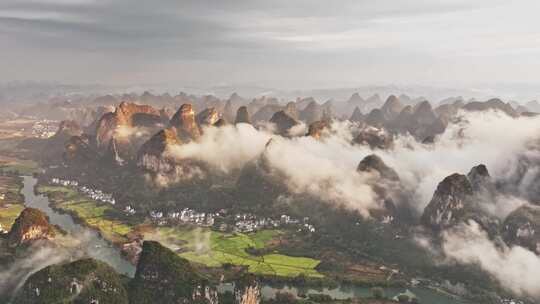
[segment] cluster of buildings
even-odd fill
[[[66,180],[58,178],[52,178],[51,181],[52,184],[64,186],[69,187],[76,187],[79,185],[78,181],[68,180]]]
[[[253,232],[264,229],[272,229],[284,227],[293,228],[300,232],[301,231],[314,233],[316,230],[314,226],[309,223],[309,218],[298,219],[285,214],[276,219],[265,217],[258,217],[257,215],[245,213],[232,215],[228,215],[226,210],[221,210],[215,213],[197,211],[189,208],[185,208],[179,211],[171,211],[166,213],[158,210],[153,210],[149,212],[149,216],[152,221],[158,225],[191,224],[203,227],[214,227],[222,231],[231,231],[245,233]],[[116,201],[111,194],[105,193],[101,190],[79,185],[78,181],[55,178],[51,178],[51,184],[73,187],[93,200],[115,205]],[[134,207],[129,203],[123,210],[124,214],[129,215],[133,215],[137,213]]]
[[[209,227],[213,226],[215,222],[215,218],[221,214],[217,213],[211,213],[199,212],[189,208],[185,208],[180,211],[175,211],[169,212],[165,215],[160,211],[151,211],[150,216],[153,220],[158,222],[158,224],[175,223],[186,223],[194,224],[200,226]]]
[[[279,219],[275,219],[264,217],[262,218],[252,214],[245,213],[232,215],[227,215],[227,210],[222,210],[216,213],[200,212],[189,208],[185,208],[180,211],[173,211],[166,213],[156,210],[150,211],[150,218],[159,225],[174,224],[191,224],[203,227],[213,227],[221,231],[231,231],[245,233],[253,232],[264,229],[272,229],[284,227],[291,227],[295,228],[299,231],[314,232],[316,231],[315,227],[309,223],[309,218],[305,218],[300,220],[287,215],[282,215]]]
[[[252,214],[236,214],[235,219],[234,230],[238,232],[252,232],[263,229],[271,229],[283,227],[292,227],[296,228],[299,232],[302,231],[310,232],[312,233],[316,231],[315,227],[309,223],[309,219],[310,218],[306,217],[301,220],[292,217],[288,215],[281,215],[280,219],[265,218],[261,218],[256,216]]]
[[[503,304],[525,304],[525,302],[520,300],[510,299],[502,299],[500,303]]]
[[[130,205],[127,205],[124,209],[123,211],[128,215],[134,215],[136,212],[134,208]]]
[[[115,205],[116,202],[112,195],[113,194],[105,193],[101,190],[97,189],[93,189],[89,187],[85,186],[79,186],[79,182],[72,180],[66,180],[58,178],[52,178],[51,183],[56,185],[60,185],[68,187],[75,187],[81,192],[95,201],[99,201],[113,205]]]
[[[31,132],[33,137],[42,138],[49,138],[53,136],[55,134],[58,127],[57,123],[55,121],[45,120],[41,120],[39,121],[38,121],[33,124]]]
[[[235,219],[234,230],[240,232],[245,232],[243,233],[258,231],[256,230],[264,229],[277,228],[281,226],[281,222],[279,220],[275,220],[270,218],[259,218],[254,215],[250,214],[236,214]]]

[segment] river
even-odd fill
[[[327,295],[337,300],[344,300],[354,298],[366,298],[372,296],[372,288],[352,285],[346,285],[335,288],[304,288],[289,286],[285,286],[277,288],[267,285],[262,285],[261,294],[264,299],[270,299],[275,297],[276,293],[281,292],[289,293],[298,296],[298,295],[321,294]],[[417,297],[420,303],[433,304],[469,304],[469,303],[448,296],[431,289],[422,287],[413,287],[409,288],[383,288],[385,297],[393,298],[402,293],[413,294]],[[234,283],[225,283],[220,285],[220,292],[229,291],[234,291]]]
[[[87,240],[84,244],[86,253],[91,257],[109,264],[118,272],[133,277],[135,271],[135,267],[121,256],[120,251],[105,240],[95,231],[74,221],[70,215],[56,211],[49,206],[49,201],[47,197],[43,195],[35,195],[34,188],[37,182],[36,178],[29,176],[24,176],[24,186],[21,192],[24,194],[26,206],[39,209],[46,213],[49,217],[50,223],[58,226],[72,235],[85,235]],[[277,288],[266,285],[264,285],[261,292],[264,299],[273,298],[277,292],[288,292],[295,295],[299,294],[325,294],[337,299],[346,299],[356,297],[370,297],[372,288],[355,286],[341,286],[337,288],[330,289],[328,288],[316,289],[292,287],[288,286]],[[408,288],[417,296],[421,303],[454,304],[463,304],[467,303],[446,296],[433,290],[426,288]],[[386,297],[393,297],[406,291],[408,289],[394,288],[384,288]],[[220,285],[220,290],[234,290],[233,285],[228,283]]]
[[[25,198],[25,205],[34,208],[39,209],[48,215],[51,224],[59,226],[62,229],[74,236],[84,236],[85,240],[82,244],[84,246],[83,250],[91,257],[109,264],[118,272],[133,277],[135,272],[135,267],[129,262],[121,256],[120,251],[105,240],[96,231],[75,222],[69,214],[64,214],[54,210],[49,205],[49,201],[47,197],[40,194],[36,195],[34,191],[34,187],[37,183],[37,179],[31,176],[24,176],[24,185],[22,192]]]

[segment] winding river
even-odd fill
[[[22,192],[25,198],[25,205],[34,208],[39,209],[48,215],[51,224],[56,225],[72,235],[84,237],[85,241],[81,243],[85,252],[91,257],[105,262],[112,266],[118,272],[133,277],[135,272],[135,267],[121,256],[120,251],[105,240],[94,230],[88,228],[74,221],[72,217],[68,214],[63,214],[52,209],[49,205],[49,201],[47,197],[43,195],[35,195],[34,188],[38,180],[31,176],[24,176],[24,185]]]
[[[72,235],[84,235],[85,239],[83,250],[91,257],[105,262],[112,266],[117,272],[133,277],[135,272],[135,267],[121,256],[120,251],[102,238],[97,232],[74,221],[70,215],[56,211],[49,206],[49,201],[47,197],[43,195],[35,195],[34,188],[37,182],[36,178],[29,176],[24,176],[24,185],[22,192],[25,198],[25,205],[29,207],[40,209],[48,215],[51,223],[58,226]],[[337,299],[346,299],[356,297],[370,297],[372,288],[355,286],[341,286],[337,288],[330,289],[328,288],[316,289],[292,287],[288,286],[277,288],[266,285],[262,287],[262,294],[264,298],[273,298],[277,292],[288,292],[295,295],[300,294],[325,294]],[[428,288],[411,288],[410,291],[414,293],[419,299],[421,303],[454,304],[466,304],[464,302],[451,298]],[[394,288],[385,288],[385,296],[393,297],[406,291],[406,289]],[[232,284],[225,283],[220,286],[220,290],[225,291],[234,289]]]

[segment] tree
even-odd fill
[[[296,302],[296,299],[294,295],[290,293],[284,292],[277,292],[275,296],[275,301],[276,303],[285,304],[291,304]]]
[[[371,289],[372,296],[376,299],[383,299],[384,297],[384,290],[382,288],[378,287],[375,287]]]
[[[409,296],[404,294],[399,294],[397,298],[399,303],[406,303],[410,302],[410,298]]]

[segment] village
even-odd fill
[[[203,227],[211,227],[223,232],[232,232],[249,233],[265,229],[294,228],[298,231],[303,231],[313,233],[316,231],[315,227],[309,223],[309,218],[305,218],[301,220],[295,219],[288,215],[282,215],[279,219],[275,219],[264,217],[259,217],[253,214],[243,213],[242,214],[228,215],[227,211],[223,209],[215,213],[209,213],[201,212],[188,208],[184,208],[183,210],[164,213],[160,211],[150,211],[150,218],[159,225],[191,224]]]
[[[247,213],[235,214],[229,214],[228,210],[222,209],[214,213],[208,212],[204,212],[188,208],[184,208],[176,211],[151,210],[147,216],[152,222],[159,226],[167,226],[187,224],[203,227],[213,228],[223,232],[232,232],[247,233],[254,232],[265,229],[276,229],[285,228],[294,229],[299,232],[315,233],[316,229],[307,216],[302,219],[298,219],[285,214],[282,215],[278,218],[260,217],[256,215]],[[93,200],[98,202],[105,203],[115,206],[116,202],[112,194],[106,193],[101,190],[79,185],[79,181],[57,178],[51,178],[51,184],[69,187],[78,191]],[[128,203],[122,211],[127,216],[132,216],[138,213],[130,202]]]
[[[51,178],[51,184],[64,186],[65,187],[71,187],[76,189],[93,200],[114,205],[117,203],[111,194],[105,193],[103,191],[99,190],[92,189],[86,186],[80,186],[79,188],[79,184],[77,181],[69,180],[65,180],[57,178]]]
[[[32,125],[32,128],[31,133],[33,137],[40,138],[44,139],[52,137],[56,132],[58,128],[58,122],[56,121],[48,120],[44,119],[46,120],[40,120],[36,122]]]

